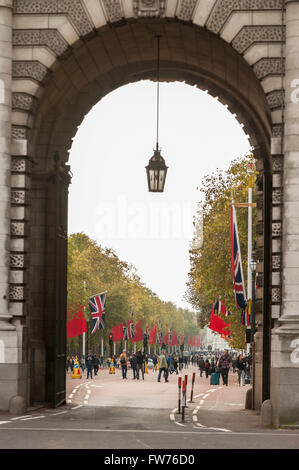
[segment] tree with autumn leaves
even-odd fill
[[[103,335],[105,345],[108,351],[108,337],[112,327],[118,323],[125,323],[129,320],[130,306],[133,305],[134,321],[142,320],[142,326],[144,330],[148,327],[152,328],[160,320],[163,325],[164,335],[170,326],[179,333],[184,332],[186,338],[199,333],[195,314],[185,309],[179,308],[173,303],[163,301],[142,282],[133,266],[119,259],[115,252],[111,249],[102,247],[96,242],[83,233],[71,234],[68,241],[68,293],[67,297],[68,313],[68,322],[81,304],[85,309],[85,318],[90,318],[88,299],[92,296],[107,291],[105,329],[101,330],[90,336],[90,347],[95,351],[100,351],[100,342]],[[79,351],[79,337],[67,339],[69,350]]]
[[[232,199],[236,202],[247,202],[249,177],[247,170],[249,165],[253,160],[252,154],[233,161],[227,171],[217,171],[203,179],[200,191],[203,195],[203,199],[198,205],[198,210],[194,219],[195,233],[190,249],[190,268],[185,299],[198,311],[198,325],[201,329],[210,322],[212,304],[217,300],[221,299],[232,313],[230,317],[219,316],[231,322],[231,333],[232,339],[231,346],[240,349],[245,349],[245,328],[240,322],[240,312],[234,302],[230,233],[230,212]],[[248,212],[247,208],[237,208],[238,227],[243,268],[243,272],[247,273],[247,252]],[[255,239],[255,227],[256,209],[253,209],[253,242]],[[247,280],[245,275],[245,286]]]

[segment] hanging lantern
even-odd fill
[[[157,147],[152,157],[149,161],[149,163],[146,169],[148,182],[148,186],[149,192],[163,192],[164,190],[166,175],[168,167],[166,166],[164,158],[161,155],[160,151]]]
[[[149,192],[163,192],[165,184],[166,176],[168,167],[166,166],[164,158],[161,155],[158,142],[159,140],[159,85],[160,63],[160,36],[156,36],[157,38],[157,139],[156,148],[152,157],[149,161],[149,163],[146,168],[148,184],[148,188]]]

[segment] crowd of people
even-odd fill
[[[231,355],[228,350],[206,354],[198,352],[187,354],[178,353],[168,354],[163,349],[160,354],[146,355],[140,349],[135,353],[128,354],[126,350],[123,350],[119,357],[114,356],[105,360],[103,356],[98,356],[89,351],[86,357],[81,357],[79,361],[83,376],[86,370],[86,378],[92,378],[97,375],[100,368],[110,367],[112,363],[117,368],[121,369],[123,381],[128,379],[128,370],[132,369],[132,380],[144,380],[144,376],[146,368],[154,372],[158,371],[157,382],[161,381],[162,373],[165,382],[168,382],[169,375],[176,374],[192,365],[198,368],[201,376],[208,378],[214,374],[221,375],[223,384],[228,386],[228,375],[231,368],[233,373],[237,373],[239,386],[245,385],[246,381],[249,377],[250,373],[250,357],[244,357],[241,355]],[[66,363],[66,372],[73,370],[75,360],[74,356],[68,356]]]

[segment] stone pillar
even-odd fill
[[[282,303],[281,314],[276,322],[276,327],[273,332],[272,341],[271,400],[273,425],[277,427],[281,424],[299,422],[299,1],[285,0],[286,12],[286,34],[285,57],[286,62],[284,86],[285,92],[284,158],[283,171],[283,227],[282,250]]]
[[[5,410],[9,409],[9,402],[13,395],[17,395],[17,390],[16,367],[11,369],[11,364],[16,365],[18,361],[17,336],[17,332],[15,326],[11,323],[12,317],[9,311],[9,278],[10,274],[9,270],[10,250],[10,207],[11,185],[11,118],[12,112],[11,107],[12,63],[12,0],[0,0],[0,391],[0,409]]]

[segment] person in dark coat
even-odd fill
[[[202,377],[202,375],[205,369],[205,362],[202,356],[201,358],[200,356],[199,362],[198,366],[199,364],[200,373],[200,377]]]
[[[90,375],[91,380],[93,377],[92,378],[93,364],[93,357],[91,351],[89,351],[86,357],[85,363],[87,372],[87,376],[86,378],[88,379]]]
[[[228,376],[232,360],[231,356],[230,356],[227,348],[224,353],[220,358],[219,361],[219,365],[221,369],[221,373],[223,382],[223,386],[224,385],[228,386]]]
[[[137,379],[137,359],[136,354],[133,354],[130,360],[130,362],[133,372],[133,379]]]
[[[205,368],[206,378],[208,378],[210,370],[210,364],[208,359],[206,359],[205,364]]]
[[[242,355],[239,355],[236,362],[236,367],[238,374],[238,380],[239,386],[243,385],[245,385],[245,375],[246,361],[244,360]]]
[[[93,357],[93,362],[94,376],[96,376],[98,372],[99,368],[99,359],[95,353]]]
[[[139,380],[139,372],[141,369],[142,377],[143,381],[144,379],[144,354],[142,354],[140,350],[136,352],[137,364],[137,380]]]

